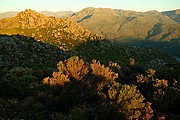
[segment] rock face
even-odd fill
[[[103,8],[86,8],[71,17],[72,20],[76,21],[85,28],[93,32],[101,34],[105,37],[110,38],[108,39],[125,40],[131,39],[130,40],[134,39],[145,40],[155,40],[168,41],[172,39],[175,39],[180,38],[180,24],[179,24],[167,16],[160,13],[156,11],[138,12],[132,11],[128,11],[115,9]]]
[[[54,44],[58,46],[64,46],[63,43],[67,45],[68,47],[72,47],[72,45],[75,45],[79,43],[79,42],[83,42],[87,40],[88,39],[92,40],[101,39],[100,36],[91,34],[91,32],[83,28],[75,22],[71,20],[67,19],[52,17],[48,17],[42,14],[40,14],[35,11],[28,9],[24,11],[17,14],[17,16],[10,18],[1,19],[0,22],[0,33],[3,34],[17,34],[29,36],[33,37],[39,41],[48,42]]]

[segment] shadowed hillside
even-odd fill
[[[177,23],[173,20],[167,16],[155,11],[139,12],[122,10],[106,8],[85,8],[71,17],[72,20],[76,21],[85,28],[95,33],[97,33],[101,34],[105,37],[110,39],[121,40],[131,40],[135,39],[144,40],[153,40],[168,41],[175,38],[180,38],[180,24]]]
[[[59,60],[63,60],[68,58],[73,55],[72,54],[69,50],[69,52],[64,52],[56,46],[51,45],[46,43],[38,42],[33,38],[31,37],[22,36],[18,35],[6,36],[8,35],[0,35],[0,49],[1,53],[0,60],[0,69],[3,70],[3,68],[7,68],[20,67],[18,66],[25,67],[31,67],[35,66],[44,67],[47,65],[47,66],[52,67],[56,66],[56,65]]]
[[[132,46],[133,47],[127,46],[125,43],[124,45],[122,44],[113,43],[108,40],[103,40],[101,41],[89,41],[82,44],[77,47],[76,46],[77,55],[82,57],[86,60],[90,61],[94,59],[102,61],[104,64],[108,65],[110,61],[123,65],[128,65],[129,63],[129,58],[134,58],[136,61],[136,63],[144,67],[145,68],[149,68],[158,69],[162,67],[166,67],[166,65],[171,64],[178,64],[178,62],[174,59],[167,55],[163,53],[162,53],[157,49],[150,47],[144,48],[140,48]]]

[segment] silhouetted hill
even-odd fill
[[[168,16],[172,19],[178,23],[180,23],[180,9],[178,9],[176,10],[168,11],[162,12],[163,14]]]
[[[100,39],[100,36],[95,35],[91,34],[91,32],[81,27],[80,25],[73,21],[65,18],[48,17],[44,15],[40,14],[35,11],[28,9],[24,11],[17,14],[17,16],[10,18],[1,19],[0,22],[0,34],[6,34],[10,35],[13,34],[17,34],[34,37],[36,40],[53,44],[65,49],[74,47],[80,43],[84,42],[88,39],[91,40]]]
[[[71,17],[72,20],[76,21],[85,28],[91,31],[92,32],[101,34],[105,37],[110,39],[114,39],[119,41],[122,40],[130,40],[134,39],[143,40],[153,40],[168,41],[172,39],[179,38],[180,38],[180,24],[176,23],[176,22],[167,16],[162,14],[162,13],[155,11],[139,12],[123,10],[114,9],[106,8],[85,8]]]

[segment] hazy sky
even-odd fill
[[[122,9],[126,10],[145,11],[151,10],[164,11],[169,10],[180,9],[180,0],[0,0],[0,12],[13,11],[22,11],[28,8],[28,9],[32,9],[38,11],[45,11],[43,10],[52,11],[78,11],[86,7],[94,7],[109,8]]]

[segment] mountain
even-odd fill
[[[180,9],[178,9],[176,10],[168,11],[162,12],[163,14],[168,16],[172,19],[178,23],[180,23]]]
[[[156,40],[164,41],[168,41],[172,39],[179,38],[180,38],[180,24],[179,24],[167,16],[159,12],[155,11],[139,12],[123,10],[114,9],[106,8],[95,8],[89,7],[91,8],[86,8],[75,14],[70,18],[75,21],[76,21],[85,28],[89,30],[94,33],[98,33],[103,35],[105,37],[110,39],[114,39],[119,41],[122,40],[130,40],[134,39],[143,40],[153,40],[158,41]]]
[[[57,18],[52,16],[48,17],[35,11],[28,9],[26,9],[26,10],[19,13],[14,17],[10,18],[5,18],[0,20],[0,34],[9,34],[7,35],[17,34],[34,37],[37,41],[40,41],[50,43],[58,46],[62,48],[62,49],[66,49],[71,48],[83,42],[87,41],[87,39],[92,40],[100,39],[100,36],[92,34],[91,33],[91,32],[86,29],[85,29],[75,22],[69,19],[61,18]]]
[[[8,11],[10,12],[6,12],[0,13],[0,19],[4,18],[8,18],[16,16],[18,12],[12,11]]]
[[[60,11],[56,12],[46,11],[40,11],[42,12],[38,12],[38,13],[48,16],[53,16],[59,18],[64,18],[69,17],[73,14],[75,13],[71,11]],[[0,19],[4,18],[8,18],[16,16],[18,13],[19,12],[12,11],[8,11],[10,12],[6,12],[0,13]]]
[[[61,11],[57,12],[45,11],[40,11],[42,12],[38,12],[47,16],[53,16],[59,18],[64,18],[69,17],[73,14],[75,13],[71,11]]]

